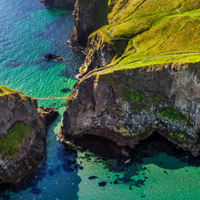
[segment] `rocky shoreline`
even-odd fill
[[[1,115],[0,126],[1,126],[0,133],[1,138],[0,139],[1,146],[0,149],[0,179],[2,183],[10,183],[15,184],[19,182],[36,169],[39,164],[43,161],[45,153],[46,145],[46,133],[48,126],[52,121],[59,113],[53,108],[45,108],[37,106],[37,101],[30,98],[22,94],[21,92],[12,90],[12,89],[1,86],[2,90],[1,89],[0,102],[0,111]]]
[[[199,116],[200,104],[199,94],[200,90],[199,71],[199,63],[174,63],[148,66],[130,70],[122,70],[106,74],[94,75],[79,81],[74,85],[74,89],[67,102],[66,109],[64,113],[63,125],[59,133],[61,140],[67,142],[73,146],[72,141],[85,135],[95,135],[109,139],[122,147],[130,146],[133,150],[140,140],[147,139],[152,133],[157,132],[171,142],[184,150],[189,150],[195,156],[199,156],[200,146],[199,136],[200,120]],[[95,17],[91,17],[94,6],[96,9],[97,16],[102,2],[91,1],[87,6],[77,0],[75,6],[74,18],[75,22],[74,31],[71,41],[71,47],[76,50],[84,52],[87,56],[80,70],[80,74],[76,77],[81,78],[92,70],[105,66],[111,62],[113,58],[116,58],[122,54],[124,42],[120,40],[112,45],[104,42],[97,32],[90,34],[103,25],[106,25],[105,20],[102,25],[95,22]]]

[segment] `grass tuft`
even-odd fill
[[[3,154],[3,158],[7,158],[7,157],[11,158],[15,158],[17,155],[19,151],[19,146],[21,146],[23,140],[27,135],[32,133],[32,129],[28,126],[23,123],[16,123],[8,133],[8,134],[1,136],[0,137],[0,154]]]

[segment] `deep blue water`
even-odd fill
[[[8,188],[4,185],[0,185],[0,199],[17,199],[32,200],[36,199],[83,200],[107,200],[126,199],[124,200],[149,199],[158,200],[167,199],[200,199],[200,185],[199,176],[200,172],[199,163],[199,159],[194,159],[186,152],[178,152],[169,144],[165,141],[157,140],[139,145],[137,149],[132,152],[131,161],[129,164],[125,164],[112,156],[119,151],[118,147],[105,141],[100,142],[100,140],[95,138],[90,143],[86,145],[87,152],[74,152],[68,149],[61,143],[57,139],[56,134],[62,123],[62,114],[65,109],[66,100],[39,101],[39,105],[52,106],[59,110],[60,114],[48,130],[47,141],[46,157],[41,166],[23,182],[17,185]],[[54,9],[46,9],[40,4],[40,0],[25,1],[21,0],[0,0],[0,85],[4,85],[21,91],[27,95],[39,97],[59,96],[65,96],[69,95],[76,81],[74,77],[78,73],[78,69],[83,62],[84,56],[69,48],[68,40],[70,39],[73,29],[73,16],[71,11],[58,10]],[[47,62],[41,57],[49,52],[63,57],[66,59],[60,62]],[[102,154],[110,155],[109,159],[102,158]],[[101,150],[100,154],[96,151],[95,147]],[[70,92],[65,93],[63,89]],[[87,143],[88,139],[84,141]]]

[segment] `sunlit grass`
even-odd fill
[[[18,93],[21,98],[25,99],[28,97],[26,96],[22,93],[23,92],[17,91],[15,90],[4,86],[0,86],[0,97],[3,96],[8,96],[8,98],[14,97],[13,96],[13,94]]]
[[[132,68],[143,66],[150,64],[160,64],[172,62],[199,62],[199,56],[189,53],[196,52],[200,52],[200,0],[195,1],[183,0],[178,1],[166,0],[125,0],[121,1],[115,1],[115,4],[108,15],[108,25],[104,26],[90,35],[92,39],[94,35],[98,35],[99,42],[96,46],[97,48],[102,42],[111,44],[120,50],[120,46],[115,41],[122,40],[126,41],[127,46],[119,56],[108,65],[106,71],[121,70],[121,69]],[[190,54],[179,55],[175,55],[175,54],[188,53]],[[107,5],[110,6],[110,0]],[[112,68],[109,70],[108,67]],[[108,72],[101,72],[106,73]]]

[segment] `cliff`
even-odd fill
[[[189,149],[196,156],[200,148],[199,143],[200,113],[200,81],[198,78],[198,70],[200,63],[196,64],[169,64],[161,66],[151,66],[138,69],[118,71],[111,74],[97,75],[87,79],[75,85],[74,91],[67,103],[67,108],[64,114],[64,118],[62,130],[62,135],[68,140],[73,140],[85,134],[92,134],[108,138],[121,146],[128,146],[132,148],[137,144],[139,140],[145,139],[155,131],[159,133],[172,142],[185,149]]]
[[[200,105],[199,92],[200,40],[198,36],[200,33],[198,26],[200,19],[199,11],[200,7],[200,1],[195,1],[194,5],[189,0],[169,1],[160,0],[152,1],[150,0],[104,1],[105,8],[90,0],[88,5],[85,1],[77,0],[75,8],[75,24],[73,36],[71,40],[71,45],[76,49],[83,49],[87,56],[81,68],[78,76],[78,81],[74,86],[74,90],[68,100],[66,110],[64,114],[63,126],[59,134],[62,140],[73,140],[85,134],[92,134],[108,138],[121,146],[128,146],[132,148],[141,140],[147,138],[152,132],[156,131],[172,142],[185,149],[189,149],[196,157],[199,153],[199,128],[200,124],[199,111]],[[102,16],[102,23],[98,23],[96,16]],[[90,8],[95,8],[96,13],[92,16]]]
[[[0,178],[1,182],[6,183],[16,183],[25,177],[34,170],[35,170],[38,165],[44,158],[45,147],[46,131],[47,127],[44,123],[48,124],[44,117],[45,109],[43,108],[38,108],[40,114],[38,114],[37,109],[37,101],[30,98],[24,95],[20,92],[0,85]],[[59,112],[52,110],[54,116],[49,118],[53,119]],[[42,122],[40,118],[43,118]]]
[[[65,9],[69,10],[70,9],[74,9],[75,0],[44,0],[40,2],[43,4],[45,4],[43,5],[49,8],[55,7],[56,8]]]
[[[167,0],[167,2],[163,0],[157,0],[152,2],[151,0],[139,0],[135,1],[131,0],[123,1],[118,0],[114,1],[103,0],[95,1],[77,0],[75,5],[74,18],[74,31],[71,40],[71,47],[77,50],[82,50],[87,56],[85,61],[81,67],[79,77],[80,77],[92,70],[103,66],[107,66],[110,63],[116,67],[120,67],[120,69],[127,68],[127,64],[140,60],[145,60],[145,65],[169,63],[174,61],[187,62],[199,62],[200,60],[198,55],[200,51],[199,45],[200,41],[199,37],[200,31],[198,27],[199,19],[200,0],[196,1],[193,4],[188,0],[175,1]],[[120,61],[121,66],[118,66]]]
[[[87,49],[88,36],[93,32],[97,30],[104,25],[108,23],[107,15],[111,10],[114,4],[111,2],[106,1],[108,0],[90,0],[86,1],[76,1],[75,5],[74,16],[74,30],[73,35],[70,41],[71,43],[71,47],[76,50],[88,53],[86,47]]]

